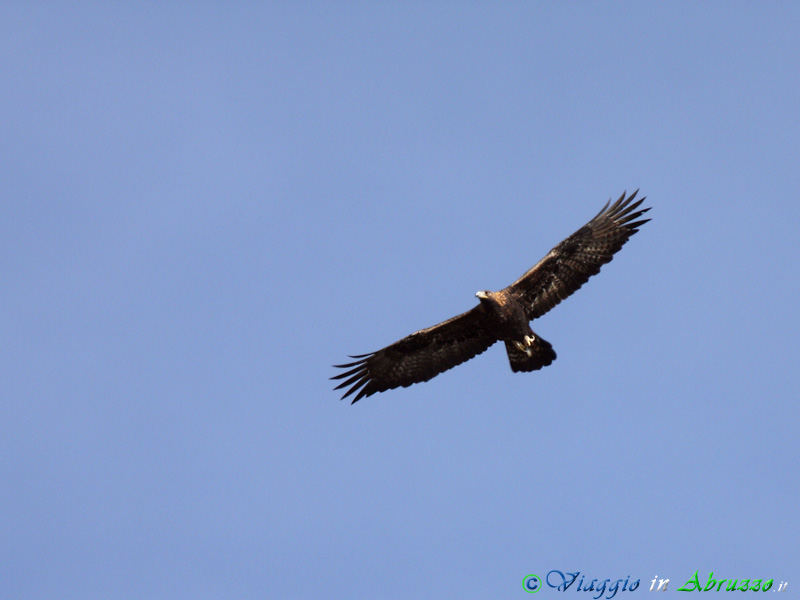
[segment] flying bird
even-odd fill
[[[480,303],[472,309],[437,325],[416,332],[376,352],[350,356],[356,361],[334,367],[347,370],[330,379],[343,380],[335,389],[349,387],[342,399],[356,393],[352,403],[376,393],[427,381],[439,374],[473,358],[500,340],[504,341],[512,372],[530,372],[549,365],[557,358],[552,345],[532,331],[529,322],[543,315],[577,290],[619,251],[640,226],[651,219],[639,219],[649,208],[637,210],[645,198],[634,201],[638,190],[626,198],[624,192],[614,204],[609,201],[598,214],[585,225],[553,248],[546,256],[508,287],[498,292],[480,291],[475,294]]]

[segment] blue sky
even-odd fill
[[[0,587],[5,598],[525,598],[520,581],[528,574],[578,570],[589,579],[642,579],[641,595],[654,576],[671,578],[670,594],[692,575],[798,581],[798,410],[800,82],[800,8],[790,2],[606,3],[8,3],[0,7],[0,245],[2,364],[0,383]],[[500,345],[423,385],[372,396],[351,407],[332,391],[332,366],[473,307],[475,290],[503,288],[597,212],[607,199],[637,188],[649,199],[651,222],[577,294],[532,325],[558,352],[558,361],[536,374],[512,374]]]

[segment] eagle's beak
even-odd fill
[[[475,296],[480,299],[487,299],[488,297],[485,291],[479,291],[477,292],[476,292]]]

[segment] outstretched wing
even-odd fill
[[[437,325],[414,333],[376,352],[352,357],[359,360],[335,367],[349,370],[330,379],[347,379],[338,385],[335,389],[351,386],[342,399],[359,390],[352,402],[375,393],[399,387],[407,387],[415,383],[427,381],[439,374],[466,361],[483,352],[498,340],[484,328],[484,307],[480,304],[471,310]]]
[[[614,255],[638,229],[647,219],[636,220],[650,209],[636,210],[645,198],[633,202],[638,190],[625,199],[625,193],[615,202],[609,206],[610,202],[587,224],[553,248],[547,255],[508,288],[524,306],[528,318],[532,320],[544,314],[577,290],[592,276],[598,273],[602,265],[611,261]]]

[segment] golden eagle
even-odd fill
[[[356,361],[334,367],[348,370],[330,379],[345,379],[335,389],[351,386],[342,399],[358,391],[352,403],[378,392],[425,381],[478,355],[499,340],[504,340],[512,371],[532,371],[550,365],[557,356],[551,345],[532,331],[528,322],[543,315],[582,286],[591,276],[595,275],[648,219],[639,219],[649,208],[637,210],[645,198],[633,202],[639,190],[625,199],[625,192],[613,205],[609,201],[599,213],[584,226],[553,248],[547,255],[515,282],[499,292],[480,291],[475,294],[481,302],[469,311],[429,328],[418,331],[376,352],[352,356]]]

